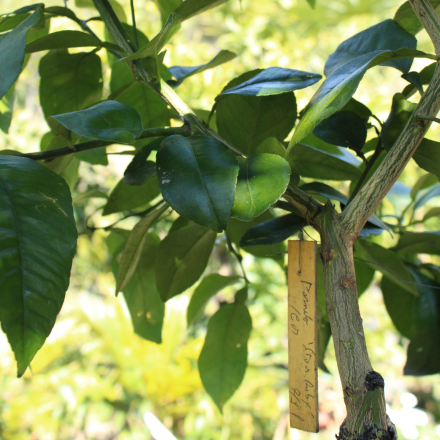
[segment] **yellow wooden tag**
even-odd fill
[[[317,243],[312,241],[296,241],[290,240],[288,244],[288,351],[290,410],[290,427],[310,432],[319,432],[318,409],[318,386],[317,371],[318,363],[317,352],[318,348],[317,307],[317,274],[316,270],[317,258]]]

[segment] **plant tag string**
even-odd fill
[[[302,230],[298,240],[289,240],[288,245],[288,360],[290,405],[289,403],[290,421],[290,427],[314,433],[319,431],[318,408],[318,382],[317,373],[318,363],[317,352],[318,348],[317,305],[317,243],[313,241],[302,241]]]

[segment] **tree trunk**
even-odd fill
[[[384,382],[382,376],[373,370],[368,355],[359,307],[353,253],[353,241],[350,237],[331,203],[328,201],[322,214],[321,231],[321,257],[323,262],[326,297],[326,306],[331,326],[339,372],[347,411],[347,416],[341,428],[338,438],[342,440],[367,439],[397,439],[395,428],[387,419],[384,396]]]

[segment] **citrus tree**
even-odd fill
[[[211,112],[190,109],[175,92],[185,79],[233,59],[237,55],[225,49],[204,65],[167,67],[164,63],[167,42],[177,35],[182,22],[228,0],[157,0],[164,26],[151,41],[136,26],[133,4],[131,26],[118,18],[118,3],[107,0],[92,0],[98,15],[85,22],[67,7],[33,4],[0,17],[0,128],[7,133],[11,121],[15,83],[32,53],[46,51],[39,64],[41,108],[51,130],[41,138],[41,151],[25,154],[3,149],[0,155],[0,322],[17,360],[18,376],[22,376],[51,331],[64,300],[78,236],[70,189],[78,181],[78,161],[107,165],[106,147],[115,144],[134,145],[134,157],[108,198],[96,189],[83,193],[81,199],[107,198],[102,215],[121,213],[121,218],[136,217],[140,220],[129,234],[109,225],[117,294],[123,291],[136,333],[148,340],[161,343],[165,302],[193,286],[201,278],[216,241],[224,243],[240,264],[243,251],[259,257],[270,256],[283,264],[283,241],[311,225],[320,235],[321,243],[318,278],[319,366],[325,370],[326,347],[332,335],[348,415],[339,432],[339,439],[397,438],[396,429],[386,414],[383,377],[370,364],[357,300],[379,270],[383,275],[381,286],[387,310],[397,330],[410,341],[405,374],[422,375],[440,373],[440,268],[419,258],[418,254],[439,255],[440,237],[436,232],[416,232],[415,225],[438,216],[439,208],[430,209],[421,220],[415,220],[414,212],[440,193],[440,144],[424,137],[440,108],[440,73],[436,66],[440,49],[440,25],[438,1],[412,0],[403,4],[394,16],[342,42],[326,62],[324,74],[277,67],[249,71],[229,82],[215,99]],[[244,272],[230,277],[214,274],[204,277],[194,292],[186,312],[189,326],[202,315],[207,301],[226,286],[242,283],[232,303],[223,304],[209,320],[205,342],[197,363],[203,385],[220,410],[241,383],[247,366],[247,343],[252,326],[247,295],[248,280]],[[390,114],[384,123],[353,96],[367,70],[379,65],[398,69],[409,85],[392,97]],[[399,217],[382,217],[382,202],[412,158],[426,172],[411,190],[412,201]],[[323,81],[305,108],[298,109],[294,92]],[[435,55],[419,51],[415,35],[425,28],[434,44]],[[49,32],[51,19],[62,16],[75,22],[79,29]],[[103,98],[102,57],[111,61],[110,94]],[[399,239],[393,248],[383,248],[370,237],[389,232]],[[410,70],[414,57],[434,60],[420,72]],[[106,41],[100,40],[92,29],[94,19],[105,23]],[[157,224],[174,220],[163,240],[154,232]],[[336,190],[329,181],[351,181],[349,195]],[[88,48],[84,52],[68,51],[73,48]]]

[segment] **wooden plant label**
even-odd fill
[[[318,384],[317,373],[318,361],[317,354],[318,350],[317,303],[317,243],[312,241],[296,241],[290,240],[288,244],[288,357],[290,408],[290,427],[310,432],[319,432],[318,413]]]

